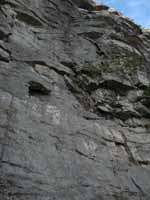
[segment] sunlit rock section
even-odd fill
[[[150,200],[150,194],[150,84],[150,30],[143,30],[131,20],[104,5],[95,6],[94,1],[48,0],[2,0],[0,4],[0,200],[103,200]]]

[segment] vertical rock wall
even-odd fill
[[[109,10],[104,5],[97,10],[92,1],[51,0],[2,0],[0,4],[0,199],[5,200],[103,200],[150,200],[150,111],[149,107],[150,99],[150,73],[149,69],[150,63],[150,33],[142,29],[127,18]]]

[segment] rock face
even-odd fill
[[[132,200],[150,200],[150,194],[150,61],[150,32],[143,30],[127,18],[99,6],[100,10],[94,10],[94,5],[92,1],[50,0],[2,0],[0,4],[0,200],[7,200]]]
[[[74,0],[73,2],[80,8],[89,10],[93,10],[95,8],[96,4],[93,0]]]

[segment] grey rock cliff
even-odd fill
[[[92,1],[50,0],[1,0],[0,5],[0,200],[135,200],[150,200],[150,194],[150,32],[142,29],[129,19],[114,12],[110,12],[105,6],[100,7],[98,12]]]

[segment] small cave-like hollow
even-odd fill
[[[29,96],[38,96],[49,95],[50,93],[50,89],[45,87],[44,85],[38,82],[32,81],[31,81],[27,84],[29,85],[28,88]]]

